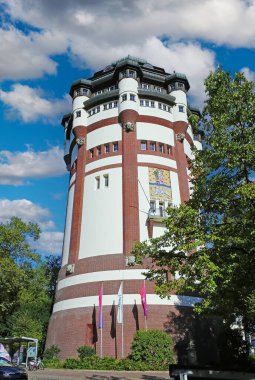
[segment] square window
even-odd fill
[[[184,106],[180,105],[179,106],[179,112],[184,112]]]
[[[147,150],[147,142],[145,141],[141,141],[141,150]]]
[[[166,111],[166,105],[163,105],[163,110]]]
[[[162,109],[162,104],[160,103],[158,103],[158,108],[161,109]]]
[[[104,175],[104,185],[105,187],[109,187],[109,175]]]
[[[92,114],[92,111],[90,111],[92,110],[88,111],[89,116],[93,115]]]
[[[156,211],[156,202],[154,201],[150,201],[150,211],[151,213],[155,213]]]
[[[103,110],[107,110],[107,104],[104,104],[103,106]]]
[[[130,99],[131,101],[135,101],[135,95],[134,94],[130,94]]]
[[[162,153],[164,153],[164,144],[161,144],[160,142],[159,147],[159,151]]]
[[[96,189],[100,189],[100,177],[97,177],[95,178],[96,182]]]
[[[145,102],[145,106],[148,107],[149,107],[149,101],[147,99]]]
[[[99,111],[100,113],[100,107],[99,105],[96,109],[97,114]]]
[[[77,89],[76,92],[78,97],[81,93],[81,89]]]
[[[113,103],[109,103],[109,109],[113,108]]]
[[[101,155],[102,150],[101,152],[101,146],[98,146],[97,149],[97,155]]]
[[[169,146],[167,146],[167,154],[170,155],[171,153],[171,147]]]
[[[90,157],[93,158],[94,156],[94,150],[92,148],[90,151]]]
[[[140,106],[144,106],[144,100],[140,100]]]
[[[151,101],[151,107],[154,108],[155,106],[155,102],[153,101]]]
[[[76,111],[76,118],[81,117],[81,111]]]
[[[135,77],[135,71],[129,70],[129,77]]]
[[[122,101],[126,101],[127,99],[127,94],[123,94],[125,95],[122,95]]]
[[[105,153],[109,153],[110,151],[110,145],[109,144],[105,144]]]
[[[116,101],[114,101],[114,108],[117,108],[118,106],[118,102]]]
[[[113,145],[113,152],[119,151],[118,150],[118,142],[114,142]]]
[[[82,91],[83,95],[87,95],[88,91],[87,89],[83,88]]]
[[[152,151],[156,151],[156,143],[154,142],[150,142],[150,150]]]
[[[168,106],[167,109],[168,112],[171,113],[171,107]]]
[[[93,109],[92,112],[93,116],[96,112],[96,109]]]

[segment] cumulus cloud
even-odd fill
[[[42,90],[33,88],[26,85],[18,84],[14,84],[11,91],[7,92],[0,89],[0,99],[8,108],[7,114],[11,118],[17,118],[17,113],[24,122],[32,122],[40,118],[42,120],[46,121],[51,122],[55,121],[58,115],[65,113],[70,109],[70,103],[69,98],[66,94],[63,99],[58,100],[54,99],[47,99],[42,97]]]
[[[59,5],[59,0],[2,0],[12,20],[19,20],[41,30],[25,36],[30,42],[24,45],[35,44],[35,53],[41,53],[46,60],[53,56],[61,51],[69,53],[75,65],[96,70],[114,60],[130,54],[146,59],[169,70],[183,71],[191,82],[191,93],[198,103],[202,102],[203,82],[209,71],[214,69],[215,63],[215,58],[212,51],[203,47],[203,42],[209,42],[218,45],[226,45],[230,47],[255,47],[255,1],[231,0],[169,0],[141,0],[137,1],[109,0],[86,1],[82,0],[66,0]],[[56,43],[60,38],[60,44]],[[56,68],[51,69],[53,73]]]
[[[34,242],[33,245],[37,250],[44,253],[53,254],[61,254],[63,241],[63,233],[61,232],[42,232],[38,241]]]
[[[0,223],[5,223],[11,219],[11,217],[17,217],[21,219],[26,222],[33,222],[38,224],[42,231],[40,237],[37,241],[29,241],[32,247],[39,251],[40,253],[53,254],[61,254],[62,249],[63,237],[63,232],[53,231],[47,231],[47,230],[55,228],[54,222],[50,219],[51,215],[49,210],[38,205],[26,199],[11,200],[7,199],[0,199]]]
[[[0,216],[0,222],[3,223],[7,222],[12,217],[17,217],[21,219],[26,222],[34,222],[39,224],[42,229],[51,229],[55,227],[54,222],[50,218],[50,214],[49,210],[38,205],[26,199],[11,200],[7,199],[0,199],[0,207],[1,211]]]
[[[244,67],[239,71],[242,72],[243,72],[245,76],[247,79],[247,80],[251,81],[255,81],[255,72],[250,70],[248,67]]]
[[[32,25],[47,29],[51,29],[53,22],[56,28],[72,36],[77,35],[90,30],[89,39],[99,41],[98,37],[100,36],[116,44],[126,43],[127,39],[132,42],[134,35],[138,41],[153,35],[166,34],[176,39],[189,38],[197,38],[221,44],[226,44],[234,46],[246,46],[253,47],[255,43],[254,39],[255,29],[254,21],[255,11],[254,1],[232,0],[183,0],[158,0],[156,4],[154,0],[126,1],[105,0],[89,1],[78,0],[74,2],[70,0],[61,3],[61,8],[58,0],[4,0],[12,17],[22,20]]]
[[[41,77],[44,73],[51,74],[56,74],[57,64],[54,60],[50,58],[50,54],[57,54],[65,52],[68,44],[66,37],[55,31],[32,32],[27,35],[12,26],[8,26],[8,29],[0,29],[0,38],[1,42],[0,47],[0,54],[1,58],[0,63],[0,80],[7,79],[15,80]]]
[[[0,185],[23,185],[27,179],[60,176],[66,172],[64,163],[63,162],[63,151],[58,147],[53,147],[46,151],[34,151],[31,149],[21,152],[0,151]]]

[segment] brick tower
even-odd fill
[[[84,345],[94,345],[99,355],[101,347],[100,343],[98,295],[103,283],[103,310],[102,355],[119,357],[128,355],[135,330],[145,328],[140,292],[144,279],[144,269],[139,266],[130,266],[133,262],[132,249],[135,242],[159,236],[163,233],[167,206],[177,205],[189,199],[189,174],[187,158],[192,158],[191,145],[201,148],[201,144],[193,133],[188,121],[188,115],[199,112],[187,104],[188,81],[185,75],[177,73],[167,74],[163,68],[156,67],[141,59],[128,56],[95,73],[90,79],[80,79],[71,85],[70,94],[73,100],[73,112],[63,117],[62,123],[65,135],[65,160],[70,176],[63,251],[54,307],[48,330],[47,346],[59,345],[62,357],[77,356],[77,347]],[[170,313],[175,314],[179,310],[190,310],[195,300],[190,297],[174,295],[170,300],[160,299],[154,292],[154,284],[146,281],[148,312],[147,329],[163,329]],[[123,283],[123,296],[124,312],[123,325],[116,323],[117,295],[121,282]]]

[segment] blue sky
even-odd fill
[[[0,146],[0,222],[6,222],[13,216],[18,216],[25,220],[39,223],[42,231],[37,247],[42,254],[60,254],[61,250],[65,217],[68,182],[68,176],[63,159],[63,131],[60,122],[63,114],[71,111],[71,100],[68,94],[71,83],[82,77],[89,77],[95,71],[120,58],[130,54],[142,58],[155,65],[163,67],[169,72],[175,71],[185,73],[191,85],[190,102],[202,108],[205,97],[203,85],[204,78],[219,65],[231,72],[243,71],[249,80],[255,80],[255,0],[88,0],[0,0],[0,127],[1,131]]]

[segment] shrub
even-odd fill
[[[63,368],[63,362],[61,361],[57,358],[53,359],[47,359],[45,360],[44,358],[43,362],[46,368]]]
[[[90,357],[96,354],[95,349],[91,347],[87,346],[82,346],[78,347],[77,351],[79,355],[79,357],[81,360],[87,357]]]
[[[43,357],[44,359],[49,360],[54,359],[58,359],[58,354],[59,356],[60,351],[59,347],[55,345],[53,345],[45,349]]]
[[[107,370],[130,371],[138,371],[155,370],[154,366],[150,364],[143,362],[138,362],[131,359],[116,359],[112,357],[106,357],[100,358],[96,356],[86,357],[82,360],[75,358],[69,358],[64,361],[63,367],[70,369],[78,369],[101,370]],[[156,369],[159,370],[164,368],[159,366]]]
[[[158,330],[151,330],[145,331],[141,330],[136,332],[132,345],[132,351],[130,357],[135,361],[145,362],[150,365],[154,366],[154,370],[160,366],[162,369],[168,367],[168,364],[176,363],[176,357],[173,348],[173,341],[171,337],[166,333],[162,331]]]

